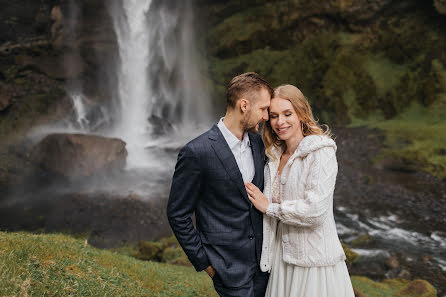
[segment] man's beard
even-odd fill
[[[255,122],[251,121],[251,111],[248,111],[245,115],[242,120],[243,130],[252,133],[258,133],[260,129],[260,126],[261,122]]]

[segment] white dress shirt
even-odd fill
[[[223,121],[224,117],[220,119],[220,120],[217,126],[220,130],[229,146],[234,156],[237,163],[239,169],[242,175],[244,183],[252,182],[255,174],[255,170],[253,157],[250,142],[248,133],[244,132],[242,140],[239,140],[225,125]]]

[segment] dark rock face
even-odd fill
[[[32,153],[32,160],[46,169],[54,173],[67,177],[84,177],[93,175],[100,172],[120,170],[125,166],[127,154],[124,141],[117,139],[111,139],[99,136],[76,134],[51,134],[38,143]]]
[[[59,201],[54,203],[48,215],[46,223],[48,230],[58,231],[65,230],[76,233],[89,233],[88,242],[96,247],[105,248],[109,248],[121,246],[127,243],[134,243],[140,240],[154,240],[171,234],[170,227],[165,214],[165,210],[167,205],[167,199],[161,197],[144,200],[140,197],[136,195],[130,195],[126,197],[114,197],[107,194],[100,195],[102,194],[73,194],[60,197]]]
[[[165,211],[167,204],[167,196],[160,195],[156,197],[144,197],[134,194],[123,195],[106,193],[85,193],[57,194],[53,192],[48,194],[44,200],[30,202],[25,205],[18,203],[12,206],[0,208],[0,225],[2,229],[12,231],[29,230],[51,232],[65,232],[73,234],[83,234],[88,236],[88,243],[101,248],[112,248],[135,243],[141,240],[149,241],[172,235]]]
[[[33,123],[25,121],[30,117],[28,105],[44,105],[34,116],[39,124],[53,122],[72,112],[72,108],[60,108],[66,96],[64,89],[82,86],[82,92],[92,101],[107,105],[115,91],[116,81],[113,61],[118,59],[117,45],[112,22],[104,0],[87,1],[57,0],[30,1],[19,0],[12,2],[2,1],[4,9],[0,12],[0,83],[4,83],[10,91],[8,102],[13,102],[16,106],[0,116],[0,126],[5,122],[17,122],[15,130],[4,129],[2,135],[7,136],[27,131]],[[6,99],[2,96],[2,106],[6,105]],[[58,106],[50,112],[47,108]],[[29,106],[35,110],[36,106]]]
[[[86,96],[93,106],[100,106],[104,108],[113,104],[112,99],[117,87],[113,61],[117,59],[118,53],[113,26],[106,6],[108,2],[101,0],[88,1],[60,0],[51,0],[33,1],[27,0],[7,1],[1,0],[0,23],[0,133],[1,137],[0,142],[0,184],[5,191],[20,183],[27,170],[22,169],[22,157],[14,155],[11,151],[24,150],[20,147],[29,130],[36,126],[54,123],[60,123],[74,114],[73,105],[66,91],[81,88],[81,92]]]
[[[0,3],[2,9],[0,13],[0,44],[8,41],[15,42],[29,38],[34,38],[38,36],[44,38],[47,33],[51,23],[50,14],[52,3],[55,2],[51,0],[35,1],[24,0],[8,1],[2,0]]]
[[[12,101],[10,95],[6,93],[4,89],[3,89],[1,85],[0,86],[0,111],[2,111],[9,107],[12,103]]]

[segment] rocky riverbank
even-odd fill
[[[383,279],[388,277],[415,278],[425,279],[435,285],[441,296],[446,293],[446,272],[445,268],[446,258],[444,251],[446,244],[446,182],[428,174],[410,169],[398,160],[384,160],[377,158],[385,145],[386,134],[382,131],[362,127],[358,128],[334,128],[338,149],[339,171],[335,193],[335,212],[341,239],[362,254],[359,261],[353,265],[350,272],[378,279]],[[345,226],[348,230],[343,232]]]

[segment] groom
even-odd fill
[[[261,122],[268,120],[268,110],[272,93],[272,89],[264,79],[256,73],[251,72],[239,75],[233,78],[227,89],[227,106],[226,115],[208,131],[185,145],[179,152],[167,208],[167,215],[174,234],[197,271],[205,270],[213,280],[215,289],[220,296],[236,296],[251,297],[264,296],[269,275],[260,271],[259,266],[262,243],[262,214],[253,207],[248,198],[244,184],[250,181],[262,190],[264,181],[264,148],[261,138],[257,133]],[[190,216],[195,213],[196,229]]]

